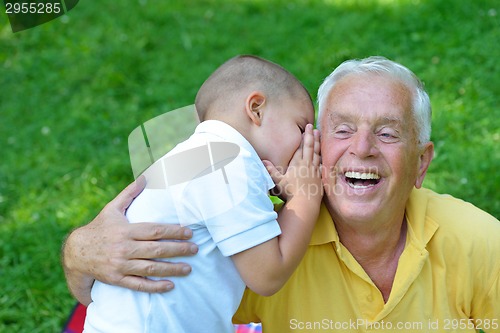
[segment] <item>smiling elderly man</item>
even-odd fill
[[[319,125],[322,135],[323,182],[325,189],[324,203],[308,250],[300,265],[285,286],[272,297],[262,297],[247,290],[234,320],[239,323],[262,322],[264,331],[275,333],[295,331],[390,331],[423,332],[438,331],[473,332],[480,328],[487,332],[500,332],[500,223],[494,218],[470,204],[447,195],[440,195],[421,187],[433,154],[433,145],[430,141],[431,108],[428,96],[418,78],[405,67],[381,57],[372,57],[360,61],[354,60],[343,63],[325,80],[319,90]],[[153,263],[141,259],[189,253],[189,242],[149,242],[161,238],[183,238],[177,235],[184,229],[153,225],[133,229],[123,222],[123,211],[141,188],[132,186],[106,207],[94,221],[71,234],[65,247],[65,268],[70,288],[81,301],[89,302],[89,288],[94,278],[136,289],[153,292],[167,290],[173,287],[169,282],[152,282],[134,276],[181,274],[187,266]],[[112,236],[113,229],[118,230],[118,236]]]

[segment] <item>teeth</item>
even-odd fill
[[[348,178],[361,179],[380,179],[380,177],[378,174],[372,173],[363,173],[357,172],[349,171],[345,173],[345,176]]]
[[[364,186],[362,185],[358,185],[350,184],[349,182],[349,186],[355,189],[364,189],[368,188],[372,186],[375,186],[373,185],[368,185]]]

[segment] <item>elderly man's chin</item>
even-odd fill
[[[358,221],[363,222],[369,221],[373,221],[374,217],[378,215],[378,213],[381,209],[381,204],[374,202],[347,202],[343,201],[345,202],[341,202],[338,209],[341,216],[343,216],[344,220]]]

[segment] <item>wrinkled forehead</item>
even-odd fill
[[[412,100],[412,94],[409,88],[399,79],[390,75],[375,73],[355,73],[344,76],[333,85],[325,99],[319,120],[322,127],[328,124],[327,118],[338,117],[349,118],[352,112],[358,114],[363,113],[368,115],[372,112],[382,113],[386,112],[392,114],[391,117],[411,118]]]

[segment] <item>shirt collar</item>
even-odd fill
[[[429,190],[425,189],[418,189],[414,188],[411,193],[408,201],[406,205],[406,216],[408,225],[409,235],[421,248],[425,248],[427,244],[440,226],[433,220],[427,216],[427,207],[429,203]]]
[[[412,190],[406,206],[406,215],[408,226],[409,238],[417,244],[421,248],[425,248],[428,243],[438,228],[438,224],[434,221],[426,216],[428,197],[425,192],[429,190],[416,188]],[[324,203],[322,203],[316,225],[311,238],[310,245],[319,245],[332,242],[340,243],[339,238],[335,225],[329,212]]]
[[[319,215],[309,245],[320,245],[332,242],[336,242],[339,243],[339,239],[334,223],[328,210],[325,204],[322,202]]]

